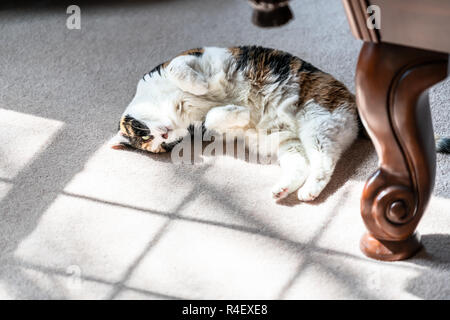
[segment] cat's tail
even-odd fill
[[[441,137],[436,135],[435,138],[436,152],[441,153],[450,154],[450,137]],[[370,139],[369,135],[364,127],[360,118],[358,114],[358,129],[359,129],[358,133],[358,137],[366,139]]]
[[[436,146],[436,151],[440,153],[445,153],[449,154],[450,152],[450,137],[443,137],[435,136]]]

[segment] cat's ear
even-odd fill
[[[199,70],[198,59],[196,56],[188,55],[184,55],[175,58],[170,62],[167,68],[168,77],[183,91],[191,93],[195,95],[205,95],[208,91],[208,84],[204,76]]]

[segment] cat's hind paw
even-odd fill
[[[289,195],[289,189],[287,188],[274,188],[272,191],[272,197],[277,200],[283,199]]]

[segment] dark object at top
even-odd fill
[[[273,27],[280,26],[285,24],[293,18],[293,14],[289,7],[288,0],[249,0],[250,5],[253,7],[254,11],[253,10],[252,22],[256,25],[262,27]]]

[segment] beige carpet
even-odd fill
[[[358,243],[364,228],[359,212],[359,198],[364,181],[376,167],[377,158],[369,141],[362,140],[355,143],[340,162],[330,185],[316,203],[301,204],[292,199],[279,205],[270,198],[270,189],[279,173],[278,166],[251,164],[228,157],[214,157],[196,165],[173,165],[168,156],[155,156],[109,149],[107,143],[115,132],[119,116],[133,96],[138,79],[155,65],[182,50],[206,45],[227,46],[243,44],[258,44],[287,50],[333,74],[354,90],[354,71],[361,43],[351,36],[340,0],[297,0],[292,3],[296,19],[284,28],[265,30],[250,25],[250,9],[243,0],[173,1],[124,1],[81,4],[81,30],[68,30],[65,26],[67,15],[63,4],[45,8],[46,1],[37,1],[19,8],[8,6],[0,11],[0,298],[46,299],[51,298],[78,299],[178,298],[203,299],[227,298],[274,299],[320,298],[355,299],[410,299],[450,298],[450,156],[438,155],[436,187],[428,209],[419,227],[426,250],[407,262],[381,263],[367,259],[359,252]],[[450,80],[435,86],[431,93],[432,110],[437,134],[449,135]]]

